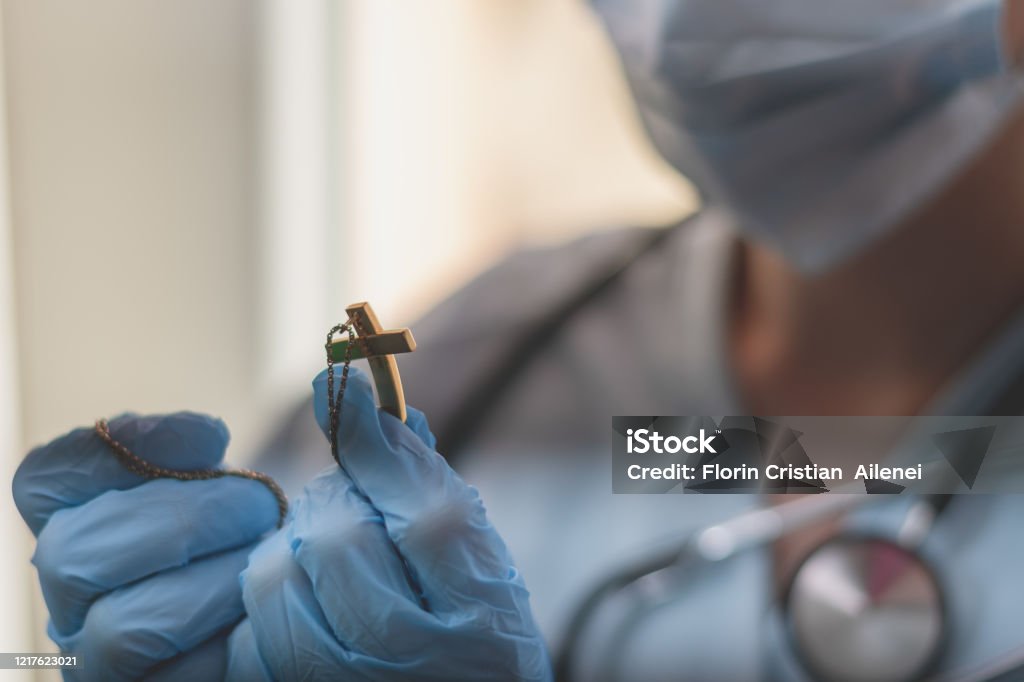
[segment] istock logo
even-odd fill
[[[675,454],[681,451],[689,454],[702,453],[718,454],[712,445],[715,434],[707,435],[704,429],[700,429],[699,435],[693,435],[682,438],[675,436],[662,437],[657,431],[650,431],[646,429],[627,429],[627,453],[634,454],[644,454],[648,453],[661,454]]]

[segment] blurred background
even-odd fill
[[[307,392],[309,381],[323,364],[323,335],[352,300],[371,300],[387,326],[410,323],[441,298],[510,250],[624,224],[665,224],[694,210],[694,192],[655,156],[644,137],[610,47],[583,0],[217,0],[91,0],[3,0],[0,165],[0,450],[8,481],[27,448],[106,414],[193,409],[222,416],[233,430],[231,457],[237,462],[274,428],[277,416]],[[7,493],[0,497],[0,518],[8,545],[0,555],[3,614],[0,618],[0,651],[51,651],[30,565],[31,541]]]

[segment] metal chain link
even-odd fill
[[[95,422],[94,431],[107,446],[123,466],[136,475],[148,479],[164,478],[186,481],[209,480],[230,476],[257,481],[266,486],[276,499],[279,513],[278,527],[282,526],[288,510],[288,501],[284,492],[274,479],[267,474],[247,469],[206,469],[182,471],[156,466],[140,457],[112,436],[107,420],[101,418]],[[332,455],[340,467],[337,438],[342,412],[343,397],[347,386],[351,361],[352,346],[356,341],[353,319],[349,318],[346,322],[336,325],[328,332],[326,341],[329,423],[329,433]],[[334,391],[335,377],[335,363],[331,350],[331,343],[334,335],[347,333],[348,337],[337,396]]]
[[[341,467],[340,457],[338,451],[337,437],[342,411],[343,398],[347,385],[351,361],[351,354],[353,345],[356,341],[354,326],[355,322],[351,317],[344,322],[337,324],[328,331],[325,345],[327,365],[328,410],[329,418],[329,436],[332,456]],[[338,393],[336,397],[334,392],[335,372],[335,363],[332,352],[332,340],[335,334],[347,334],[348,338],[342,369]],[[364,349],[365,354],[369,355],[368,350]]]
[[[136,475],[148,479],[166,478],[185,481],[210,480],[229,476],[243,478],[260,482],[273,494],[277,502],[279,516],[278,527],[282,526],[288,510],[288,501],[284,492],[274,479],[266,474],[246,469],[204,469],[185,471],[174,470],[156,466],[138,456],[111,435],[109,425],[105,419],[98,419],[95,424],[94,430],[123,466]]]

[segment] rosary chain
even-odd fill
[[[105,419],[98,419],[95,424],[94,430],[123,466],[136,475],[148,479],[166,478],[185,481],[210,480],[230,476],[252,480],[262,483],[274,496],[277,502],[279,516],[278,527],[282,526],[288,510],[288,501],[284,492],[274,479],[266,474],[246,469],[205,469],[185,471],[174,470],[156,466],[138,456],[111,435],[109,425]]]
[[[329,435],[332,455],[337,463],[341,466],[340,456],[338,452],[337,437],[341,419],[343,398],[347,385],[351,361],[352,348],[357,338],[355,334],[356,321],[350,317],[345,322],[337,324],[328,331],[325,345],[327,365],[328,410],[329,418]],[[337,397],[334,392],[335,372],[335,364],[331,347],[333,337],[337,334],[347,334],[348,338]],[[369,355],[369,350],[366,346],[365,341],[361,341],[364,347],[364,354]]]
[[[94,431],[124,467],[136,475],[148,479],[164,478],[186,481],[209,480],[230,476],[261,482],[273,494],[277,502],[279,515],[278,527],[282,526],[288,510],[288,501],[284,492],[274,479],[267,474],[247,469],[206,469],[182,471],[156,466],[138,456],[111,435],[108,422],[103,418],[95,422]],[[337,442],[337,435],[341,419],[343,399],[348,381],[353,343],[357,342],[355,331],[355,321],[350,318],[346,322],[336,325],[328,332],[325,347],[327,356],[329,427],[332,457],[341,465]],[[347,334],[348,338],[337,397],[334,392],[335,374],[335,364],[331,350],[331,343],[335,334]]]

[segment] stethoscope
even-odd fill
[[[790,647],[810,678],[824,682],[902,682],[926,678],[934,672],[951,629],[944,589],[920,546],[951,503],[952,494],[922,496],[912,505],[895,537],[846,531],[831,537],[809,552],[793,571],[782,594],[781,610]],[[676,595],[698,565],[711,566],[756,548],[762,548],[803,528],[850,511],[871,501],[874,496],[837,492],[752,511],[698,531],[675,548],[624,567],[595,586],[575,610],[554,659],[555,679],[566,682],[576,679],[575,663],[583,633],[599,608],[614,596],[634,592],[649,602],[653,595]],[[492,372],[467,391],[449,419],[438,428],[438,450],[450,457],[458,453],[472,438],[519,375],[576,314],[616,286],[632,266],[667,243],[673,234],[687,226],[688,220],[677,226],[644,231],[634,248],[622,250],[595,270],[595,274],[512,341]],[[1024,647],[974,670],[965,670],[938,680],[991,680],[1024,669]],[[1006,396],[1015,402],[1015,391]]]
[[[783,592],[780,608],[785,640],[810,679],[826,682],[896,682],[929,679],[939,682],[976,682],[1019,679],[1024,675],[1024,645],[982,665],[933,675],[950,636],[951,624],[941,581],[921,547],[954,498],[953,494],[923,496],[909,507],[897,532],[892,536],[854,531],[838,533],[811,550],[792,573]],[[632,603],[634,612],[650,611],[694,586],[695,575],[750,551],[765,548],[785,536],[822,521],[841,516],[873,501],[872,496],[838,491],[827,495],[813,495],[781,505],[754,510],[696,531],[676,547],[620,569],[593,587],[574,612],[554,659],[556,681],[577,680],[576,660],[582,639],[601,606],[619,596]]]
[[[952,495],[927,495],[910,507],[896,536],[890,537],[872,533],[844,532],[825,540],[803,558],[782,591],[781,613],[789,646],[811,679],[838,682],[893,682],[922,679],[934,670],[949,634],[949,622],[942,585],[920,547],[949,504]],[[839,516],[867,503],[869,496],[837,491],[827,495],[815,495],[777,506],[758,509],[700,530],[670,550],[618,570],[592,589],[573,614],[554,661],[556,680],[572,680],[578,677],[575,665],[581,639],[601,606],[618,596],[627,597],[636,610],[650,609],[682,591],[695,588],[695,575],[746,552],[763,548],[788,535],[819,522]]]

